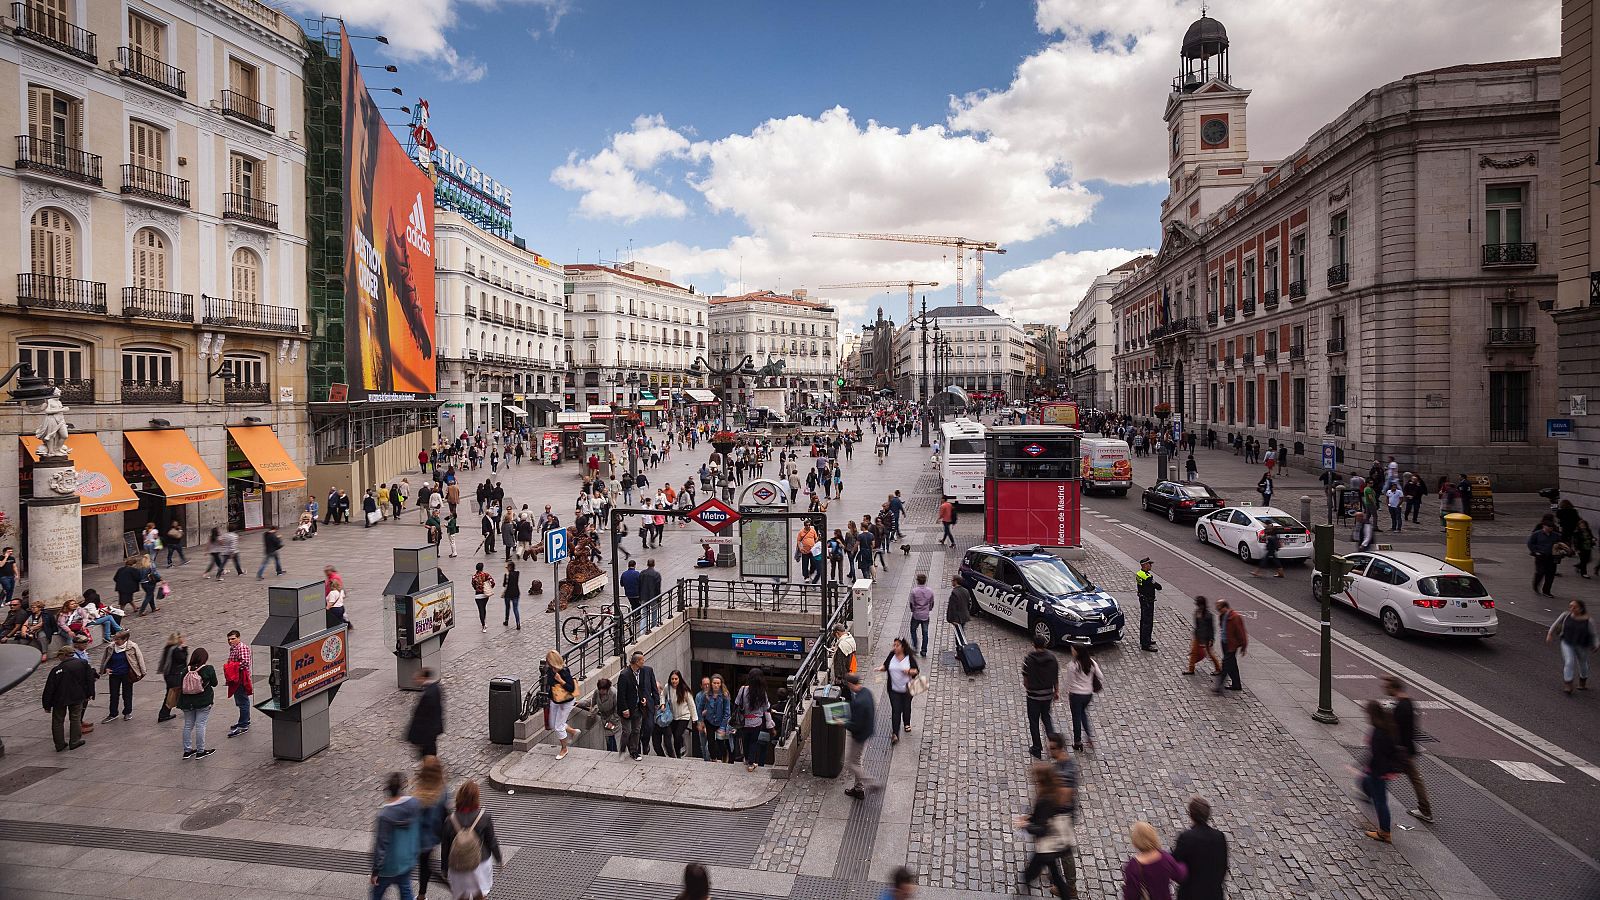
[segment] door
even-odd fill
[[[1386,605],[1393,605],[1400,613],[1403,620],[1407,618],[1411,604],[1406,592],[1410,580],[1409,576],[1387,560],[1374,558],[1367,570],[1367,577],[1361,580],[1363,609],[1375,615]]]
[[[1375,574],[1370,566],[1373,561],[1370,557],[1355,555],[1347,555],[1347,559],[1353,562],[1351,586],[1342,596],[1343,600],[1353,607],[1371,615],[1376,615],[1378,608],[1377,604],[1383,597],[1382,587],[1373,583]]]

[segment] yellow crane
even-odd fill
[[[915,315],[914,300],[915,290],[919,287],[939,287],[939,282],[899,281],[866,281],[835,284],[821,285],[818,290],[869,288],[881,288],[906,287],[908,294],[908,320]]]
[[[1004,254],[1006,250],[993,241],[986,241],[954,236],[905,234],[844,232],[815,232],[814,237],[886,241],[954,247],[956,254],[956,306],[963,305],[965,254],[970,250],[974,252],[976,267],[975,287],[977,305],[982,305],[983,295],[983,253],[988,252]]]

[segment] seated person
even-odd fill
[[[710,544],[702,544],[703,553],[700,558],[696,558],[695,567],[699,568],[710,567],[714,567],[716,560],[716,552]]]

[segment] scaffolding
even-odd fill
[[[307,59],[304,70],[307,159],[307,287],[310,333],[308,360],[309,400],[327,400],[332,384],[349,384],[346,367],[345,257],[340,44],[339,20],[318,18],[306,21]]]

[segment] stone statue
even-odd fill
[[[65,413],[69,410],[59,400],[59,389],[56,389],[51,397],[43,401],[35,401],[27,404],[27,408],[30,413],[43,415],[44,421],[35,433],[42,445],[40,452],[41,457],[64,458],[68,456],[66,444],[69,433],[69,427],[65,420]]]

